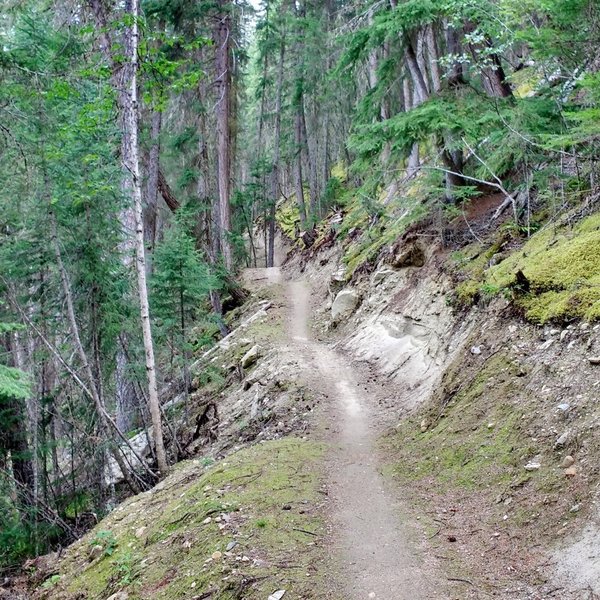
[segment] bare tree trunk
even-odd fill
[[[431,75],[432,85],[432,89],[434,93],[438,93],[441,89],[441,75],[439,63],[439,53],[435,27],[433,23],[426,25],[425,38],[429,63],[429,70]]]
[[[419,146],[417,141],[412,146],[408,160],[407,169],[407,176],[410,177],[414,176],[417,172],[420,166]],[[413,107],[413,96],[409,81],[407,77],[404,77],[403,84],[403,95],[405,111],[410,111]]]
[[[307,219],[306,208],[304,198],[303,182],[302,163],[302,144],[303,140],[302,131],[302,99],[300,97],[298,107],[296,108],[295,123],[295,142],[296,146],[295,169],[295,187],[296,199],[300,215],[302,229],[306,229],[307,223]]]
[[[217,216],[219,226],[220,244],[225,266],[229,271],[233,265],[233,259],[230,235],[231,231],[230,185],[231,169],[231,133],[230,129],[231,95],[231,66],[230,62],[231,26],[230,4],[225,0],[218,0],[219,14],[214,36],[215,40],[215,54],[217,104],[216,109],[217,159],[217,178],[219,203]]]
[[[279,195],[280,148],[281,140],[281,116],[285,50],[285,40],[281,39],[280,43],[277,82],[275,111],[274,138],[273,144],[274,148],[273,164],[270,181],[270,193],[271,201],[269,209],[269,233],[268,246],[267,267],[274,267],[275,223],[276,207]]]
[[[465,83],[464,81],[461,63],[456,59],[460,55],[462,50],[459,39],[458,33],[454,27],[449,22],[445,22],[444,27],[444,31],[446,43],[446,53],[454,58],[448,77],[448,84],[452,87]]]
[[[154,250],[156,242],[157,226],[158,194],[159,170],[160,148],[160,137],[162,121],[162,113],[156,109],[151,116],[151,129],[150,133],[151,145],[148,162],[148,175],[146,189],[146,206],[144,224],[145,222],[145,232],[146,246],[150,253]],[[151,260],[147,260],[148,275],[152,272]]]
[[[302,110],[302,117],[301,121],[302,129],[303,147],[305,148],[309,174],[308,176],[309,194],[310,217],[312,222],[316,221],[317,215],[318,196],[319,194],[317,176],[317,142],[315,134],[315,128],[310,129],[310,136],[306,123],[306,111]]]
[[[297,204],[300,216],[301,227],[304,231],[307,226],[307,214],[304,193],[303,163],[305,136],[304,103],[304,53],[303,32],[296,28],[294,45],[296,68],[293,104],[295,109],[294,128],[295,155],[294,168],[294,184]],[[305,16],[305,8],[303,4],[294,0],[290,0],[290,12],[299,19]]]
[[[406,38],[405,41],[405,59],[413,84],[413,108],[428,100],[429,94],[424,74],[418,62],[414,48],[410,39]]]
[[[131,53],[129,59],[131,70],[131,79],[128,91],[123,120],[129,138],[129,160],[127,166],[130,173],[135,231],[135,252],[139,302],[145,355],[148,387],[148,403],[152,421],[153,435],[158,468],[162,477],[168,473],[168,466],[163,438],[161,413],[158,395],[153,341],[151,328],[146,276],[142,196],[139,157],[138,130],[139,113],[137,75],[138,69],[138,51],[139,35],[138,31],[139,9],[138,0],[131,0],[131,25],[126,32],[130,40]]]

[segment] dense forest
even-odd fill
[[[188,420],[187,398],[193,358],[229,332],[228,314],[247,297],[236,276],[243,266],[274,266],[276,236],[282,232],[304,247],[322,243],[329,232],[358,237],[347,258],[350,275],[365,268],[416,221],[428,220],[442,243],[453,243],[450,222],[490,194],[499,200],[494,219],[516,239],[526,240],[543,225],[578,207],[588,215],[598,198],[600,115],[600,8],[595,0],[267,0],[257,3],[222,0],[85,0],[15,0],[3,2],[0,28],[0,567],[10,569],[25,559],[74,540],[126,495],[149,489],[187,454],[180,433]],[[569,318],[600,316],[597,279],[590,287],[573,284],[569,298],[552,297]],[[185,397],[179,411],[164,406],[175,390]],[[151,456],[140,456],[139,435],[150,438]],[[463,286],[460,301],[469,302],[482,290]],[[476,241],[481,233],[469,227],[468,237]],[[530,283],[522,273],[521,288],[527,292]]]

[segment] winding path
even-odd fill
[[[286,285],[290,307],[289,330],[291,343],[295,345],[309,385],[326,394],[332,401],[326,410],[329,430],[332,434],[332,449],[327,467],[332,508],[331,522],[333,542],[336,551],[344,587],[345,597],[354,600],[370,599],[379,600],[417,600],[442,599],[447,597],[440,588],[434,567],[427,562],[419,544],[416,531],[403,522],[401,507],[388,490],[381,475],[375,445],[377,433],[375,407],[371,405],[368,394],[360,393],[364,386],[346,357],[325,344],[312,340],[309,329],[309,316],[311,311],[310,288],[303,282],[291,282]]]

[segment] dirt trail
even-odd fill
[[[304,282],[290,282],[287,288],[292,312],[288,322],[293,344],[297,349],[309,385],[328,395],[332,403],[326,411],[333,444],[328,470],[330,494],[332,498],[332,536],[345,588],[345,597],[353,599],[400,600],[442,599],[446,597],[435,582],[435,571],[422,554],[413,529],[402,522],[401,510],[392,493],[385,490],[375,449],[376,429],[376,410],[365,393],[360,393],[363,385],[348,359],[325,344],[312,340],[309,332],[310,290]]]

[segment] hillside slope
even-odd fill
[[[281,277],[278,269],[255,269],[246,274],[255,299],[242,311],[251,318],[194,367],[206,371],[209,364],[228,373],[218,391],[201,385],[192,400],[197,425],[191,450],[199,457],[178,466],[170,477],[153,490],[128,501],[38,575],[41,581],[36,596],[46,598],[266,598],[279,590],[288,598],[549,598],[582,599],[599,592],[594,548],[598,535],[595,489],[600,480],[597,393],[600,386],[598,324],[582,320],[540,325],[520,307],[548,292],[534,287],[528,294],[489,294],[468,308],[456,301],[469,274],[447,249],[409,235],[384,250],[372,268],[347,278],[343,243],[290,254]],[[521,270],[529,281],[535,281],[543,262],[553,259],[555,277],[572,264],[558,253],[587,243],[580,235],[596,234],[591,216],[570,230],[557,228],[551,241],[544,230],[524,247],[514,246],[500,264],[505,273]],[[481,290],[499,268],[489,259],[470,274]],[[218,417],[206,425],[208,397]],[[593,254],[586,276],[600,263]],[[563,291],[578,293],[581,283]]]

